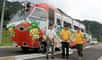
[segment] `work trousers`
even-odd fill
[[[47,53],[46,52],[47,55],[46,56],[48,59],[49,54],[50,52],[51,54],[52,59],[54,56],[54,50],[55,52],[54,46],[54,42],[50,41],[47,41],[47,45],[46,49]],[[49,50],[51,47],[51,51],[49,52]]]
[[[69,43],[67,42],[62,42],[62,55],[63,57],[66,56],[68,57],[69,55]],[[66,51],[66,55],[65,53]]]
[[[83,56],[83,44],[77,44],[76,47],[78,55],[81,57]]]

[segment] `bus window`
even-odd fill
[[[64,21],[64,25],[63,26],[67,25],[70,29],[71,28],[71,24]]]
[[[74,25],[74,29],[76,30],[80,27],[75,26]]]
[[[82,32],[84,32],[84,29],[81,29]]]
[[[55,13],[53,9],[49,8],[48,16],[49,22],[49,24],[55,24]]]
[[[61,20],[57,18],[57,25],[61,25]]]

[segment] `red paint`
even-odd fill
[[[29,43],[28,44],[27,48],[28,47],[35,47],[35,48],[40,46],[40,43],[38,39],[34,40],[33,41],[31,36],[29,36],[29,32],[25,31],[21,31],[17,29],[13,30],[15,31],[15,35],[16,36],[12,37],[12,40],[16,42],[18,45],[19,46],[23,46],[23,42]]]
[[[83,41],[83,45],[84,44],[88,43],[86,39],[84,39]]]
[[[46,9],[48,11],[49,8],[54,9],[52,10],[57,11],[57,8],[55,8],[52,6],[45,3],[39,3],[41,4],[32,5],[32,7],[38,7]]]
[[[75,42],[71,41],[70,44],[71,47],[75,46],[77,44]]]
[[[40,36],[41,38],[44,34],[45,33],[41,30],[39,30],[40,34]]]
[[[26,21],[22,23],[22,25],[29,26],[31,24],[27,21]]]
[[[29,32],[25,31],[21,31],[17,29],[15,29],[15,37],[13,37],[13,39],[19,46],[23,46],[23,42],[29,43],[27,44],[29,45],[27,46],[32,47],[32,38],[33,37],[29,36]]]

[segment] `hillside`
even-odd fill
[[[17,11],[18,10],[23,7],[19,2],[12,2],[6,1],[5,11],[5,15],[4,20],[5,20],[4,24],[6,24],[6,22],[10,20],[10,19]],[[0,17],[1,19],[2,6],[3,0],[0,0]]]
[[[97,38],[99,40],[97,41],[102,41],[102,24],[99,23],[99,22],[87,20],[82,21],[78,20],[79,22],[83,23],[86,27],[86,31],[91,34],[92,34],[92,36]]]

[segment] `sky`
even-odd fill
[[[85,19],[92,20],[102,23],[101,19],[102,21],[102,0],[30,0],[28,1],[34,2],[35,1],[40,2],[38,1],[48,3],[52,5],[61,9],[70,16],[76,19],[85,20]],[[18,0],[21,1],[25,1],[23,0]],[[9,1],[13,1],[15,0],[11,0]]]

